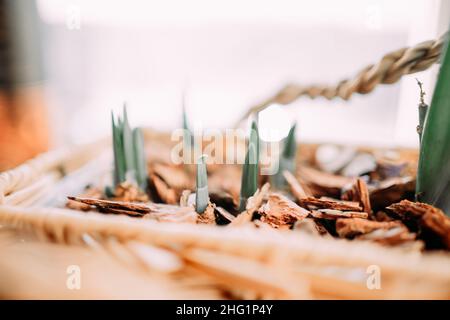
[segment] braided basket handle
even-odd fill
[[[306,95],[311,98],[315,98],[320,96],[330,99],[339,97],[346,101],[355,93],[366,94],[371,92],[378,84],[391,84],[396,82],[404,75],[415,73],[428,69],[430,66],[439,61],[440,54],[444,43],[449,36],[448,31],[436,40],[431,40],[420,43],[412,47],[399,49],[395,51],[387,53],[377,64],[369,65],[360,71],[355,77],[340,81],[337,85],[331,86],[320,85],[302,86],[295,84],[290,84],[286,86],[273,96],[262,103],[248,110],[236,125],[238,125],[252,114],[259,112],[274,103],[285,105],[293,102],[300,97]]]

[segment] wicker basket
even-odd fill
[[[42,155],[0,176],[0,235],[8,234],[9,241],[1,241],[0,278],[0,296],[19,298],[192,298],[286,298],[290,299],[335,298],[368,299],[427,298],[450,299],[450,255],[443,253],[425,253],[409,252],[368,243],[315,237],[298,232],[242,227],[225,227],[179,223],[164,223],[143,219],[81,212],[62,208],[67,195],[79,193],[85,185],[110,173],[111,151],[108,141],[104,140],[90,145],[53,151]],[[81,290],[67,290],[67,264],[79,265],[84,275]],[[145,134],[147,141],[170,143],[169,136],[148,130]],[[38,276],[26,268],[30,265],[42,272]],[[43,274],[53,281],[42,281]],[[27,283],[27,290],[19,284]]]

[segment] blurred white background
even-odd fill
[[[449,0],[344,0],[340,1],[324,0],[307,1],[291,0],[239,0],[215,1],[208,0],[124,1],[89,0],[38,0],[39,10],[44,22],[44,43],[48,90],[57,142],[86,142],[110,133],[110,109],[118,110],[126,100],[132,124],[168,130],[181,127],[181,96],[185,92],[190,121],[205,128],[230,128],[246,109],[264,100],[289,81],[303,84],[332,83],[353,75],[368,64],[376,62],[388,51],[438,37],[448,26],[450,11]],[[298,121],[300,141],[317,142],[334,142],[390,146],[417,146],[418,139],[416,134],[418,93],[415,76],[423,81],[428,92],[432,89],[437,66],[431,70],[406,77],[395,85],[381,86],[369,95],[357,95],[348,102],[303,98],[285,109],[287,119]]]

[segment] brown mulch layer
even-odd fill
[[[115,214],[124,214],[138,218],[153,219],[163,221],[211,224],[228,227],[274,228],[282,232],[307,232],[318,237],[331,237],[347,239],[353,241],[370,241],[386,246],[394,246],[411,250],[438,249],[450,249],[450,219],[440,210],[430,205],[411,201],[414,195],[415,183],[415,173],[409,160],[374,156],[377,160],[376,168],[357,177],[346,176],[337,172],[332,173],[318,170],[311,157],[303,158],[297,165],[297,173],[283,172],[287,185],[287,190],[276,190],[263,182],[271,180],[264,176],[260,180],[260,189],[248,200],[246,208],[242,213],[238,209],[241,174],[241,165],[208,165],[208,185],[211,202],[204,213],[195,213],[195,166],[174,165],[160,157],[155,160],[149,159],[149,190],[144,194],[130,184],[122,184],[116,188],[114,197],[107,200],[101,189],[90,188],[81,197],[70,197],[67,206],[73,209],[86,211],[94,208],[101,212]]]

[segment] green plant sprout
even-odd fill
[[[441,209],[448,215],[450,212],[450,54],[448,40],[441,55],[441,65],[431,104],[424,120],[422,132],[416,187],[416,200],[428,203]]]
[[[282,189],[286,187],[287,184],[285,179],[283,173],[286,170],[295,175],[296,163],[297,146],[296,139],[296,128],[297,124],[295,123],[290,129],[288,134],[284,140],[283,149],[279,156],[278,163],[278,170],[276,174],[271,177],[271,181],[273,186],[278,189]]]
[[[113,175],[114,187],[123,182],[128,181],[135,183],[144,191],[147,189],[148,178],[144,142],[143,135],[140,128],[135,128],[132,130],[129,124],[126,106],[124,105],[122,118],[120,115],[115,120],[113,112],[111,113],[112,119],[112,134],[113,142],[114,170]]]
[[[194,136],[189,126],[186,109],[185,102],[185,97],[183,94],[182,101],[182,115],[183,137],[183,156],[185,160],[185,162],[188,162],[188,154],[190,158],[190,156],[192,149],[194,146]]]
[[[203,213],[207,207],[209,202],[209,197],[207,179],[207,172],[205,158],[206,160],[206,155],[202,155],[198,160],[197,164],[196,183],[196,213]]]
[[[249,197],[253,196],[256,191],[258,186],[259,154],[259,139],[258,130],[256,122],[252,122],[251,130],[248,147],[242,171],[242,175],[239,207],[240,211],[244,211],[246,207],[247,201]]]

